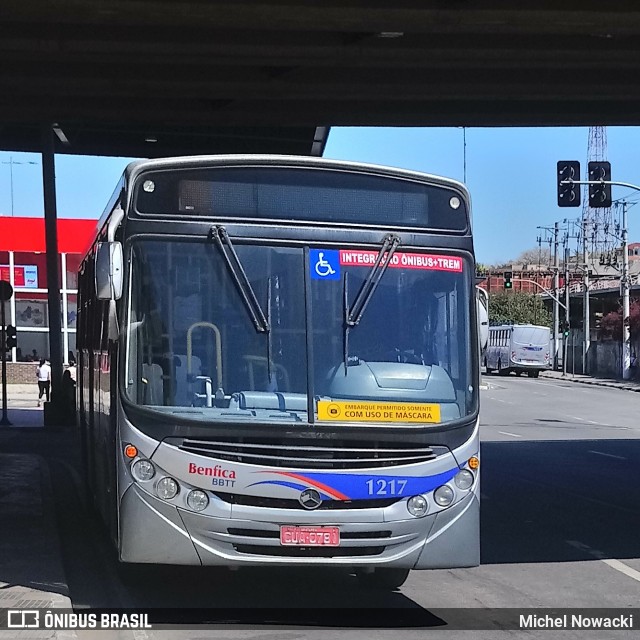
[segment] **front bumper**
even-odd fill
[[[203,515],[178,508],[147,493],[134,484],[125,491],[120,506],[120,558],[125,562],[213,566],[217,565],[232,566],[384,566],[415,569],[463,567],[479,564],[479,515],[478,486],[463,499],[445,510],[420,518],[407,517],[406,501],[402,500],[383,508],[314,512],[232,505],[219,501],[219,515]],[[281,524],[315,525],[337,525],[340,529],[341,541],[339,547],[289,547],[280,545],[279,528]]]

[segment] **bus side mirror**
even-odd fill
[[[122,294],[123,282],[123,252],[121,242],[104,242],[98,244],[98,248],[95,261],[95,285],[97,298],[103,300],[119,300]]]
[[[484,289],[476,285],[476,302],[477,308],[478,334],[481,351],[485,349],[488,343],[489,333],[489,312],[488,308],[489,302],[488,292]]]

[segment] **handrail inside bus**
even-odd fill
[[[216,348],[216,365],[217,383],[216,390],[222,388],[222,366],[221,343],[221,335],[217,326],[212,323],[202,321],[191,324],[187,332],[187,378],[189,381],[192,374],[192,332],[197,328],[208,328],[214,331]]]

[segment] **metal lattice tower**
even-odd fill
[[[589,208],[588,192],[583,199],[583,210],[582,214],[583,226],[586,231],[587,252],[596,255],[611,252],[617,245],[616,233],[611,208]],[[607,159],[607,142],[606,127],[602,126],[589,127],[589,133],[587,155],[588,162],[593,161],[603,161]],[[587,165],[584,180],[589,180]]]

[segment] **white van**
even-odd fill
[[[485,352],[484,363],[487,373],[495,371],[502,375],[507,375],[513,370],[518,376],[525,372],[532,378],[538,377],[540,371],[550,368],[550,329],[547,327],[528,324],[489,326],[489,338],[487,348]]]

